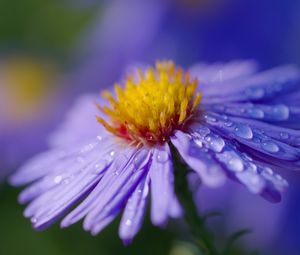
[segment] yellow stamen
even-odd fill
[[[102,96],[110,102],[110,107],[104,107],[98,106],[100,110],[110,117],[111,122],[109,123],[97,115],[97,120],[111,133],[129,140],[137,144],[152,144],[165,142],[175,129],[184,129],[186,122],[196,113],[196,108],[201,100],[201,94],[197,90],[198,80],[191,80],[190,74],[175,66],[172,61],[156,62],[156,68],[150,67],[145,71],[137,69],[138,77],[128,76],[123,87],[118,84],[115,85],[116,97],[109,91],[102,92]]]

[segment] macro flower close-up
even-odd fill
[[[293,66],[285,66],[259,72],[254,61],[235,61],[225,64],[217,64],[211,65],[197,64],[186,70],[177,66],[171,61],[162,61],[151,67],[133,68],[120,83],[99,95],[87,95],[78,100],[61,127],[50,139],[50,149],[28,161],[10,180],[12,184],[17,186],[32,183],[21,194],[19,198],[20,202],[29,204],[24,213],[26,217],[31,218],[34,228],[43,229],[62,217],[61,227],[67,227],[83,219],[84,229],[96,235],[122,212],[119,233],[125,244],[130,243],[141,227],[148,201],[151,200],[151,221],[155,225],[164,227],[169,217],[180,217],[187,213],[176,195],[176,179],[182,170],[178,168],[178,163],[195,172],[201,183],[211,187],[217,187],[223,184],[227,178],[242,184],[251,192],[262,196],[272,202],[279,202],[281,193],[288,185],[287,181],[275,172],[277,168],[285,168],[286,171],[299,169],[300,141],[300,132],[294,129],[299,118],[297,92],[300,75],[299,70]],[[181,178],[188,177],[181,174]]]
[[[292,0],[281,1],[223,0],[178,0],[174,1],[120,0],[101,1],[91,0],[24,0],[20,1],[2,0],[0,4],[0,233],[1,240],[0,254],[19,255],[80,255],[84,254],[119,255],[300,255],[300,105],[300,2]]]

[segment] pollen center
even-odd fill
[[[199,103],[201,99],[201,94],[195,91],[199,82],[195,79],[191,79],[189,73],[178,67],[170,60],[165,62],[157,62],[155,67],[150,67],[145,70],[137,69],[137,75],[128,75],[123,86],[116,84],[114,93],[106,91],[101,94],[109,101],[110,105],[103,107],[99,105],[99,109],[109,117],[109,122],[98,116],[97,120],[110,132],[118,136],[138,144],[149,144],[151,145],[166,142],[176,129],[184,129],[186,125],[196,113],[196,107]]]

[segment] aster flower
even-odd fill
[[[156,67],[134,69],[121,84],[116,84],[114,90],[102,92],[103,98],[97,95],[87,95],[81,98],[69,114],[64,124],[50,139],[50,149],[27,162],[11,179],[11,183],[16,186],[32,183],[19,196],[20,203],[30,203],[24,213],[32,222],[35,229],[44,229],[62,217],[61,227],[68,227],[84,218],[84,229],[96,235],[123,211],[118,233],[125,243],[129,243],[138,232],[142,223],[148,199],[151,199],[151,220],[154,225],[165,226],[169,217],[181,217],[186,207],[179,194],[180,203],[175,193],[180,193],[180,185],[174,188],[174,182],[182,181],[182,173],[177,165],[186,165],[203,184],[212,187],[219,187],[228,178],[242,184],[251,192],[260,195],[273,202],[279,201],[283,190],[287,187],[287,181],[273,172],[271,168],[300,169],[300,131],[290,128],[299,126],[299,70],[292,66],[285,66],[258,73],[254,62],[232,62],[227,64],[197,65],[186,71],[178,67],[172,62],[157,62]]]

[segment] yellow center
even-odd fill
[[[122,137],[137,144],[147,144],[151,145],[165,142],[173,134],[174,130],[185,128],[187,122],[191,121],[196,112],[196,107],[199,103],[201,99],[201,94],[196,91],[198,80],[191,80],[189,73],[175,66],[174,62],[169,61],[165,62],[157,62],[156,67],[151,67],[144,71],[137,69],[138,77],[129,75],[126,79],[124,88],[117,84],[115,86],[115,97],[111,92],[105,91],[102,95],[110,102],[110,106],[103,107],[98,105],[100,110],[110,117],[109,123],[97,115],[97,120],[110,132],[120,137]]]
[[[50,85],[53,85],[55,72],[53,66],[43,61],[29,57],[18,56],[16,57],[12,57],[0,62],[1,81],[0,88],[0,99],[4,104],[3,109],[0,109],[0,113],[5,116],[7,121],[14,122],[22,122],[38,116],[42,107],[45,105],[45,101],[51,93],[52,89]]]

